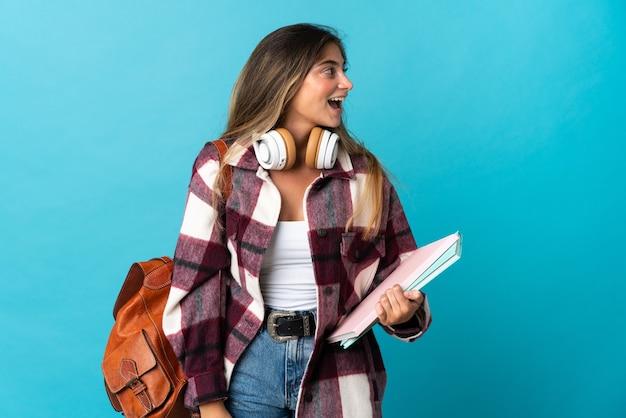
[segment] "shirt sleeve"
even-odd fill
[[[422,303],[415,313],[415,316],[405,323],[392,326],[383,326],[383,329],[389,334],[401,340],[408,342],[412,342],[421,337],[431,324],[432,318],[430,314],[430,310],[426,294],[424,294],[424,299]]]
[[[415,240],[397,192],[391,183],[386,178],[383,186],[387,189],[385,194],[388,198],[387,216],[382,218],[387,220],[384,231],[386,250],[385,256],[381,261],[372,287],[379,286],[389,274],[395,270],[402,260],[417,248]],[[405,323],[393,327],[383,326],[384,331],[399,339],[409,342],[414,341],[422,335],[430,325],[432,320],[427,298],[425,294],[424,300],[413,318]]]
[[[221,226],[216,221],[219,215],[214,204],[212,187],[219,169],[219,158],[214,146],[207,145],[202,150],[194,163],[180,232],[175,251],[171,289],[164,312],[163,321],[163,329],[179,360],[188,381],[185,397],[185,405],[196,410],[198,405],[217,399],[225,398],[227,393],[223,367],[223,353],[221,341],[225,298],[225,284],[221,272],[229,263],[229,256]]]

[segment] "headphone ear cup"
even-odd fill
[[[283,169],[286,170],[291,169],[295,163],[296,159],[296,147],[295,142],[292,135],[287,129],[283,128],[279,128],[275,130],[280,134],[284,144],[286,151],[286,155]]]
[[[268,170],[286,170],[291,168],[295,162],[295,143],[290,132],[283,128],[279,128],[268,132],[262,135],[253,145],[258,162],[264,168]]]
[[[310,134],[307,146],[305,161],[307,166],[311,168],[322,169],[329,169],[333,167],[336,161],[339,137],[338,135],[334,133],[316,126]]]

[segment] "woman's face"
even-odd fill
[[[288,108],[284,119],[285,127],[293,131],[309,132],[317,126],[334,128],[340,126],[343,107],[343,101],[353,86],[345,73],[345,62],[340,49],[335,43],[330,42],[323,48],[321,59],[316,62],[307,75]]]

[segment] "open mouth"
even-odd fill
[[[344,99],[343,97],[339,97],[337,98],[332,98],[328,100],[329,105],[334,109],[339,110],[343,109],[342,108],[342,103]]]

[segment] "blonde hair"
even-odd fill
[[[321,58],[322,49],[330,42],[335,43],[339,48],[345,60],[345,49],[343,43],[335,30],[329,27],[309,24],[296,24],[278,29],[266,36],[256,47],[247,61],[234,85],[232,92],[227,127],[221,138],[234,138],[240,146],[247,148],[264,133],[280,125],[289,104],[302,84],[306,76],[315,63]],[[383,170],[377,158],[358,140],[352,137],[342,121],[339,127],[332,129],[340,136],[342,147],[351,155],[366,155],[369,163],[365,191],[346,225],[346,231],[350,229],[356,217],[370,204],[372,209],[363,233],[364,239],[373,239],[379,232],[381,225],[383,190]],[[222,161],[221,168],[231,159],[230,151]],[[221,184],[223,170],[221,169],[215,184]]]

